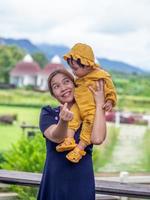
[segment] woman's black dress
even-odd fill
[[[55,148],[57,144],[45,138],[46,142],[47,151],[46,155],[46,159],[41,182],[38,195],[37,200],[95,200],[95,187],[93,170],[92,157],[92,144],[86,148],[87,155],[82,158],[78,164],[72,163],[65,158],[67,152],[58,153]],[[59,118],[59,114],[60,110],[58,106],[58,108],[51,108],[50,106],[46,106],[42,108],[40,116],[40,127],[42,134],[50,125],[57,124]],[[79,137],[80,129],[75,133],[75,138],[78,143]]]

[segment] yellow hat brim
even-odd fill
[[[82,56],[78,54],[74,54],[73,52],[70,52],[68,53],[63,56],[64,60],[70,59],[71,57],[75,60],[80,59],[81,63],[84,65],[94,67],[100,67],[98,64],[86,58],[85,58]]]

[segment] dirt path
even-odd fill
[[[124,171],[133,170],[131,171],[138,170],[140,167],[140,159],[142,155],[141,146],[143,137],[146,130],[146,126],[131,125],[123,124],[122,126],[121,124],[120,132],[117,145],[116,146],[113,153],[112,160],[106,166],[99,170],[102,171],[110,171],[114,172],[119,171]]]

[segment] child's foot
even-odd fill
[[[70,161],[74,163],[78,163],[82,157],[86,155],[86,153],[83,149],[82,151],[77,145],[73,150],[66,155],[66,158]]]
[[[65,138],[64,142],[63,142],[56,146],[56,151],[59,152],[68,151],[74,149],[76,146],[77,145],[74,139],[75,138],[70,137],[66,137],[68,138]]]

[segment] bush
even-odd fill
[[[0,151],[0,165],[4,162],[5,162],[4,156],[2,151],[1,153]],[[1,165],[0,168],[1,170]]]
[[[42,171],[45,158],[45,142],[41,134],[42,133],[37,133],[34,137],[30,138],[23,136],[22,137],[16,144],[12,145],[11,149],[3,154],[3,161],[0,165],[0,169],[1,168],[9,170],[15,170],[31,172],[40,172]],[[25,187],[16,186],[13,186],[10,188],[14,191],[18,192],[19,196],[19,199],[24,200],[34,200],[36,196],[37,192],[37,188]]]
[[[26,90],[32,90],[36,87],[34,85],[30,85],[29,83],[29,85],[22,87]]]

